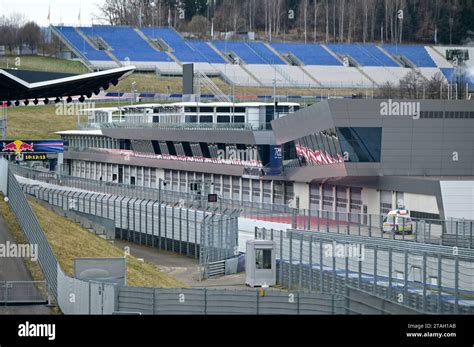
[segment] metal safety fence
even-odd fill
[[[12,166],[12,170],[19,176],[53,185],[70,187],[95,192],[147,200],[154,200],[174,204],[179,202],[182,207],[193,206],[200,209],[227,210],[238,210],[241,217],[256,220],[289,225],[291,228],[312,231],[323,231],[341,234],[369,236],[375,238],[404,240],[420,243],[426,243],[469,248],[474,249],[474,221],[451,218],[447,220],[433,219],[411,218],[411,222],[407,223],[403,220],[401,225],[386,225],[384,230],[384,224],[386,216],[377,214],[306,209],[295,208],[289,205],[266,202],[238,200],[221,197],[217,203],[207,201],[207,195],[190,192],[173,191],[171,183],[165,186],[160,183],[159,188],[155,188],[132,185],[82,178],[49,172],[36,171],[26,167],[18,166]]]
[[[47,286],[45,281],[0,281],[0,305],[23,304],[46,304],[47,302],[44,293],[46,293],[46,288]]]
[[[184,208],[178,203],[172,205],[156,201],[104,194],[78,191],[65,188],[57,189],[41,187],[36,185],[22,184],[23,190],[27,193],[53,206],[57,206],[67,211],[73,211],[114,221],[116,238],[181,254],[200,260],[200,264],[205,270],[209,263],[230,258],[237,254],[238,244],[238,213],[231,211],[227,214],[220,214],[213,211],[202,211],[191,206]]]
[[[288,292],[268,289],[263,290],[259,289],[236,290],[196,288],[192,289],[169,289],[126,287],[118,287],[117,304],[117,312],[132,313],[166,315],[170,314],[203,315],[221,314],[260,315],[335,314],[345,314],[344,297],[337,295],[313,293],[301,291],[292,291]]]
[[[317,233],[297,230],[289,230],[285,231],[260,228],[256,228],[256,238],[276,241],[277,273],[277,283],[290,289],[296,288],[314,290],[325,293],[344,293],[348,285],[395,303],[411,308],[423,313],[474,313],[474,253],[471,249],[415,243],[397,240],[384,240],[361,236],[352,236],[322,232]]]
[[[339,295],[311,293],[300,291],[248,290],[234,290],[184,289],[140,288],[114,285],[114,284],[80,280],[65,274],[56,260],[44,232],[38,222],[19,184],[13,174],[9,171],[8,184],[8,192],[9,202],[16,213],[22,228],[30,242],[38,244],[40,265],[46,278],[49,292],[54,296],[63,313],[68,314],[103,314],[126,313],[157,314],[344,314],[344,298]],[[68,192],[60,192],[45,188],[23,185],[24,190],[37,193],[52,205],[69,207]],[[77,208],[85,213],[108,213],[110,218],[111,205],[106,209],[104,205],[105,194],[100,200],[93,199],[88,200],[84,195],[82,201],[76,201]],[[32,293],[29,287],[22,290],[15,290],[15,295],[26,296]],[[213,248],[209,253],[209,259],[215,259],[220,257]],[[10,293],[8,283],[2,293],[4,298]],[[208,245],[219,246],[221,241],[213,239]],[[214,228],[226,228],[221,220]],[[112,215],[123,223],[123,211],[121,216]],[[128,211],[127,223],[130,222],[130,211]],[[118,209],[123,209],[124,205],[118,205]],[[235,225],[235,220],[228,224]],[[151,234],[156,236],[153,229]],[[66,201],[66,205],[59,204]]]
[[[57,260],[45,235],[32,209],[23,193],[20,185],[13,174],[9,169],[8,174],[7,192],[8,202],[21,228],[25,234],[27,239],[30,244],[37,245],[38,249],[38,262],[44,275],[47,285],[49,294],[56,298],[57,292]]]

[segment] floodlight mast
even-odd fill
[[[466,62],[470,59],[469,55],[469,51],[466,49],[446,49],[446,59],[453,64],[454,68],[454,72],[451,78],[451,82],[455,84],[456,88],[456,99],[458,99],[458,94],[463,95],[465,89],[466,95],[467,100],[469,96],[469,88],[468,84],[464,79],[464,71],[466,67]]]

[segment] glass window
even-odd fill
[[[347,152],[349,157],[348,162],[380,162],[381,158],[381,146],[382,128],[360,128],[337,128],[337,132],[341,149],[343,153]]]
[[[245,121],[245,116],[234,116],[234,123],[244,123]]]
[[[216,110],[218,112],[229,113],[231,112],[231,108],[229,107],[217,107]]]
[[[256,254],[256,269],[271,269],[271,250],[269,249],[257,249],[255,250]]]
[[[221,115],[217,116],[217,123],[230,123],[230,116],[224,116]]]
[[[199,119],[200,123],[213,123],[213,116],[200,116]]]
[[[214,112],[214,108],[212,107],[200,107],[199,111],[205,113],[212,113]]]

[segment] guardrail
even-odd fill
[[[48,293],[55,298],[57,297],[57,261],[45,234],[36,217],[12,171],[8,170],[8,185],[7,192],[8,202],[30,244],[38,245],[38,261],[48,285]]]
[[[474,249],[474,221],[454,219],[444,220],[412,218],[412,232],[396,232],[396,228],[392,231],[383,231],[384,216],[380,215],[351,212],[337,212],[322,210],[299,209],[286,205],[263,202],[237,200],[221,197],[218,203],[209,203],[206,196],[193,193],[179,192],[171,189],[171,184],[167,184],[164,188],[153,188],[82,178],[49,172],[42,172],[19,166],[11,166],[13,171],[18,175],[22,177],[60,186],[65,186],[94,192],[174,203],[178,202],[183,206],[194,206],[204,210],[240,210],[240,216],[245,218],[289,225],[293,228],[311,231],[324,231],[332,233],[359,236],[366,236],[383,239],[392,239],[416,242],[460,247]],[[401,229],[406,229],[404,224]]]
[[[352,236],[323,232],[318,233],[296,230],[284,231],[260,228],[256,228],[256,238],[276,241],[277,273],[277,283],[287,288],[308,289],[323,292],[344,294],[348,285],[371,294],[424,313],[474,313],[474,288],[472,280],[474,276],[474,250],[426,244],[418,244],[401,240],[384,240],[361,236]]]

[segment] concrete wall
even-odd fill
[[[410,210],[428,213],[438,214],[440,213],[437,202],[436,197],[427,195],[418,194],[404,193],[404,201],[406,208]]]
[[[297,197],[298,199],[299,197],[299,208],[305,209],[309,209],[309,194],[310,192],[309,183],[295,182],[294,185],[294,190],[295,202]]]
[[[380,212],[380,192],[375,189],[367,188],[363,188],[361,193],[362,197],[363,204],[368,206],[367,207],[367,213],[370,214],[379,214]]]
[[[443,202],[444,213],[446,218],[457,218],[474,219],[474,181],[441,181],[440,183]]]

